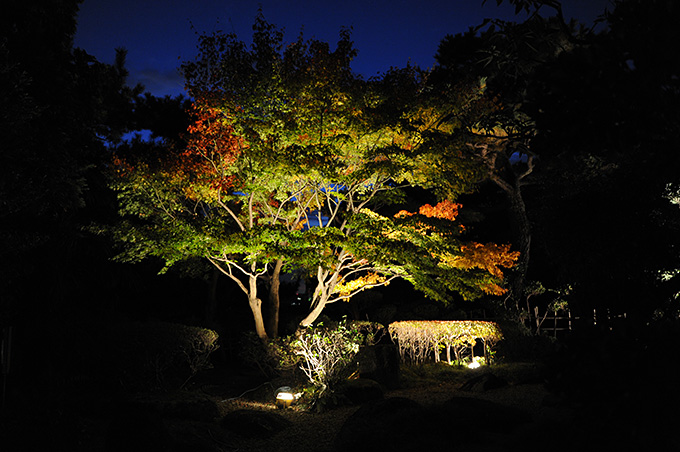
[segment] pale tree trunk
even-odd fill
[[[339,271],[336,270],[332,277],[328,280],[325,279],[328,277],[329,272],[322,269],[322,267],[318,267],[317,272],[317,286],[314,292],[312,300],[311,310],[307,316],[299,323],[299,327],[308,327],[317,319],[325,307],[338,281]]]
[[[329,297],[320,295],[318,298],[315,297],[312,304],[313,308],[305,318],[299,323],[300,327],[307,327],[311,325],[319,316],[325,307],[325,306]]]
[[[275,262],[273,271],[270,280],[270,284],[268,302],[268,315],[267,330],[270,338],[274,338],[278,336],[280,309],[280,275],[284,260],[280,259]]]
[[[257,280],[257,276],[249,275],[249,288],[248,299],[250,308],[253,314],[256,334],[263,340],[267,340],[267,334],[265,329],[262,311],[262,302],[257,296],[257,287],[256,289]]]
[[[251,263],[249,271],[238,267],[248,278],[247,286],[232,272],[233,268],[233,263],[227,263],[224,268],[214,259],[208,256],[208,259],[214,266],[238,285],[241,290],[245,293],[248,299],[249,306],[252,312],[255,325],[256,334],[263,340],[267,340],[268,338],[264,324],[262,312],[262,303],[257,294],[257,282],[258,276],[256,263]],[[225,260],[222,262],[229,262]]]

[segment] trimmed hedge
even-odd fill
[[[391,323],[388,328],[391,337],[397,344],[402,360],[409,360],[414,363],[422,363],[428,355],[433,354],[435,361],[439,361],[442,349],[446,349],[448,362],[451,363],[451,350],[453,350],[457,362],[461,362],[464,351],[473,348],[479,340],[483,341],[485,358],[488,362],[488,352],[503,336],[497,323],[485,321],[469,321],[402,321]]]

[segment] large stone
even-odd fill
[[[518,409],[493,402],[476,398],[468,397],[454,397],[445,402],[442,406],[442,412],[449,413],[449,417],[456,419],[456,427],[462,431],[483,436],[484,434],[493,433],[507,434],[511,432],[518,426],[531,420],[529,415]]]
[[[357,358],[359,365],[359,373],[361,377],[373,380],[381,384],[390,389],[395,389],[399,387],[399,355],[396,346],[392,344],[380,344],[362,348],[358,354]]]
[[[393,452],[400,452],[424,450],[471,450],[480,451],[515,450],[512,435],[520,425],[530,420],[529,416],[519,410],[492,402],[473,398],[455,397],[444,403],[431,406],[422,406],[409,399],[395,397],[369,403],[363,406],[347,419],[337,436],[335,445],[337,451],[382,450]]]
[[[338,388],[338,392],[342,393],[352,404],[363,404],[372,401],[382,399],[384,395],[384,391],[380,385],[376,381],[364,378],[353,380],[349,380],[344,383]]]
[[[428,433],[420,430],[424,427],[422,421],[427,414],[426,410],[416,402],[406,398],[394,397],[365,404],[345,421],[338,434],[335,443],[337,451],[383,450],[392,452],[401,451],[430,450],[426,446],[423,450],[420,440]]]
[[[291,425],[290,421],[275,413],[264,411],[241,409],[243,410],[237,410],[227,414],[222,420],[220,424],[223,428],[246,438],[263,437],[269,437]]]
[[[490,373],[485,373],[467,380],[461,387],[461,390],[465,391],[478,393],[500,388],[501,388],[507,385],[506,381]]]

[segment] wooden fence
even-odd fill
[[[616,314],[612,314],[610,310],[600,311],[594,308],[591,315],[573,316],[570,310],[556,312],[548,312],[540,313],[538,307],[535,306],[533,315],[528,320],[530,328],[537,334],[549,334],[556,338],[560,334],[574,330],[586,326],[598,326],[612,331],[620,325],[627,317],[627,313]]]
[[[541,334],[550,335],[554,337],[560,337],[568,332],[589,326],[598,326],[612,331],[621,325],[627,318],[627,313],[612,314],[610,310],[601,310],[593,309],[592,312],[585,315],[575,316],[568,310],[555,312],[549,311],[540,312],[539,307],[534,307],[533,311],[525,320],[525,324],[534,334]],[[485,311],[474,311],[469,313],[471,319],[486,320],[493,321],[497,319],[487,317]]]

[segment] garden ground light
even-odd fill
[[[279,408],[287,408],[291,406],[293,402],[296,398],[294,394],[292,393],[292,389],[287,386],[277,388],[276,393],[276,406]]]

